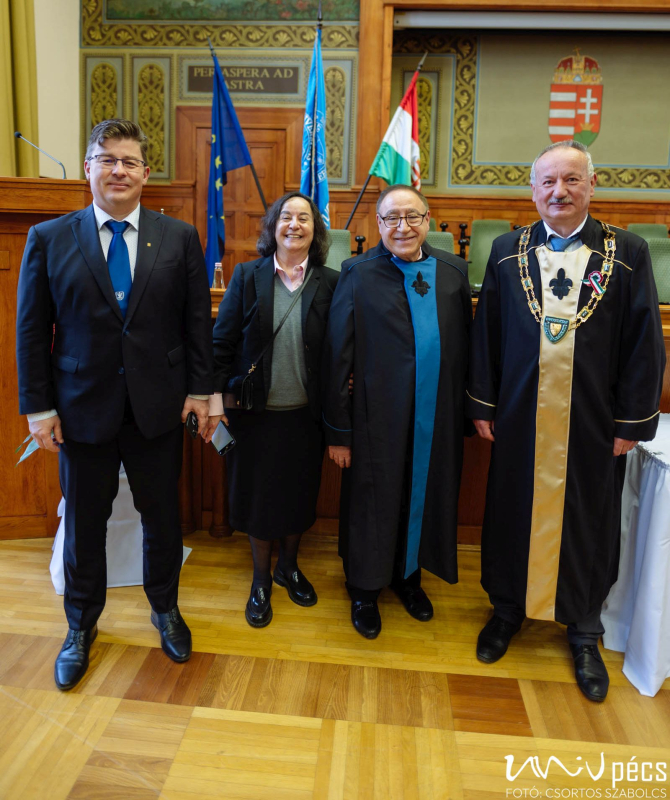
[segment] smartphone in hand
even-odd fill
[[[186,424],[185,422],[186,429],[192,438],[195,439],[198,433],[198,421],[196,413],[192,411],[187,415]]]
[[[212,437],[211,442],[218,453],[222,456],[226,454],[235,444],[235,440],[226,426],[221,419],[218,424]]]

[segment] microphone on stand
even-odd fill
[[[21,139],[25,141],[30,145],[61,166],[63,173],[63,179],[66,179],[66,171],[63,163],[58,160],[28,140],[17,130],[14,135],[17,139]]]

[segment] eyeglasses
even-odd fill
[[[411,212],[405,216],[401,216],[396,214],[391,214],[384,217],[380,217],[388,228],[396,228],[400,226],[402,220],[405,220],[410,227],[419,227],[423,222],[428,212],[421,214],[415,212]]]
[[[117,163],[121,162],[124,168],[129,171],[135,171],[143,169],[146,165],[146,162],[138,159],[130,159],[116,158],[105,155],[94,155],[89,158],[88,161],[96,159],[98,164],[104,169],[108,169],[111,170],[115,168]]]

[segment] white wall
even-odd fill
[[[81,178],[83,169],[80,151],[80,111],[79,56],[81,11],[79,0],[34,0],[37,66],[39,141],[35,143],[65,164],[68,178]],[[40,177],[62,177],[62,171],[59,165],[40,153]]]

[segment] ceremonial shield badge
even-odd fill
[[[543,325],[544,332],[548,339],[553,343],[560,341],[566,334],[569,328],[569,321],[568,319],[546,316]]]
[[[573,139],[588,147],[595,141],[600,130],[602,114],[603,88],[601,70],[596,60],[587,56],[582,56],[577,49],[575,55],[562,59],[555,70],[550,92],[549,133],[552,143]]]

